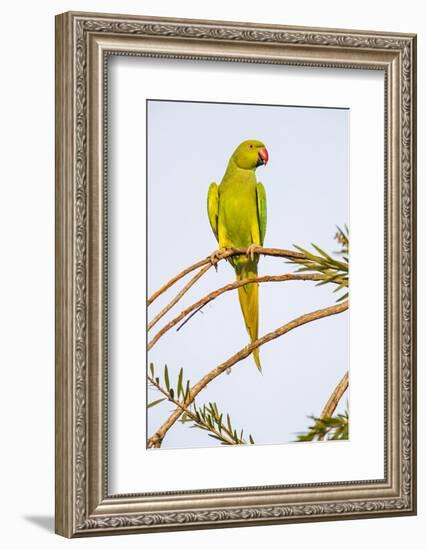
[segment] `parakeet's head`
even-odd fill
[[[239,145],[234,152],[232,157],[239,168],[246,169],[254,169],[261,165],[266,165],[269,159],[269,154],[263,142],[256,140],[246,140]]]

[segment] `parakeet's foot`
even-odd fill
[[[213,251],[210,257],[210,260],[212,264],[215,268],[217,271],[217,266],[218,262],[221,258],[221,256],[226,250],[226,248],[223,248]]]
[[[248,248],[246,252],[246,255],[251,258],[252,262],[254,259],[254,257],[255,249],[258,248],[258,245],[253,243]]]

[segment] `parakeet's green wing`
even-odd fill
[[[257,195],[257,203],[258,219],[260,231],[261,242],[261,246],[263,246],[266,231],[267,219],[267,207],[266,192],[263,184],[259,182],[256,187]]]
[[[218,226],[219,204],[219,198],[218,185],[215,183],[211,183],[208,191],[207,202],[208,215],[210,224],[213,232],[218,241]]]

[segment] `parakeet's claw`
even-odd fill
[[[229,375],[231,374],[231,367],[228,367],[226,370],[226,374]]]
[[[213,251],[210,257],[210,260],[216,271],[218,269],[217,265],[219,260],[221,259],[221,255],[223,254],[226,249],[225,248],[221,248],[223,249],[220,249]]]
[[[257,244],[251,244],[248,248],[246,254],[249,258],[249,255],[252,261],[254,260],[254,257],[255,249],[259,247],[258,246]]]

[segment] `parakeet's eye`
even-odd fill
[[[251,145],[248,147],[253,148],[253,144],[249,144]]]

